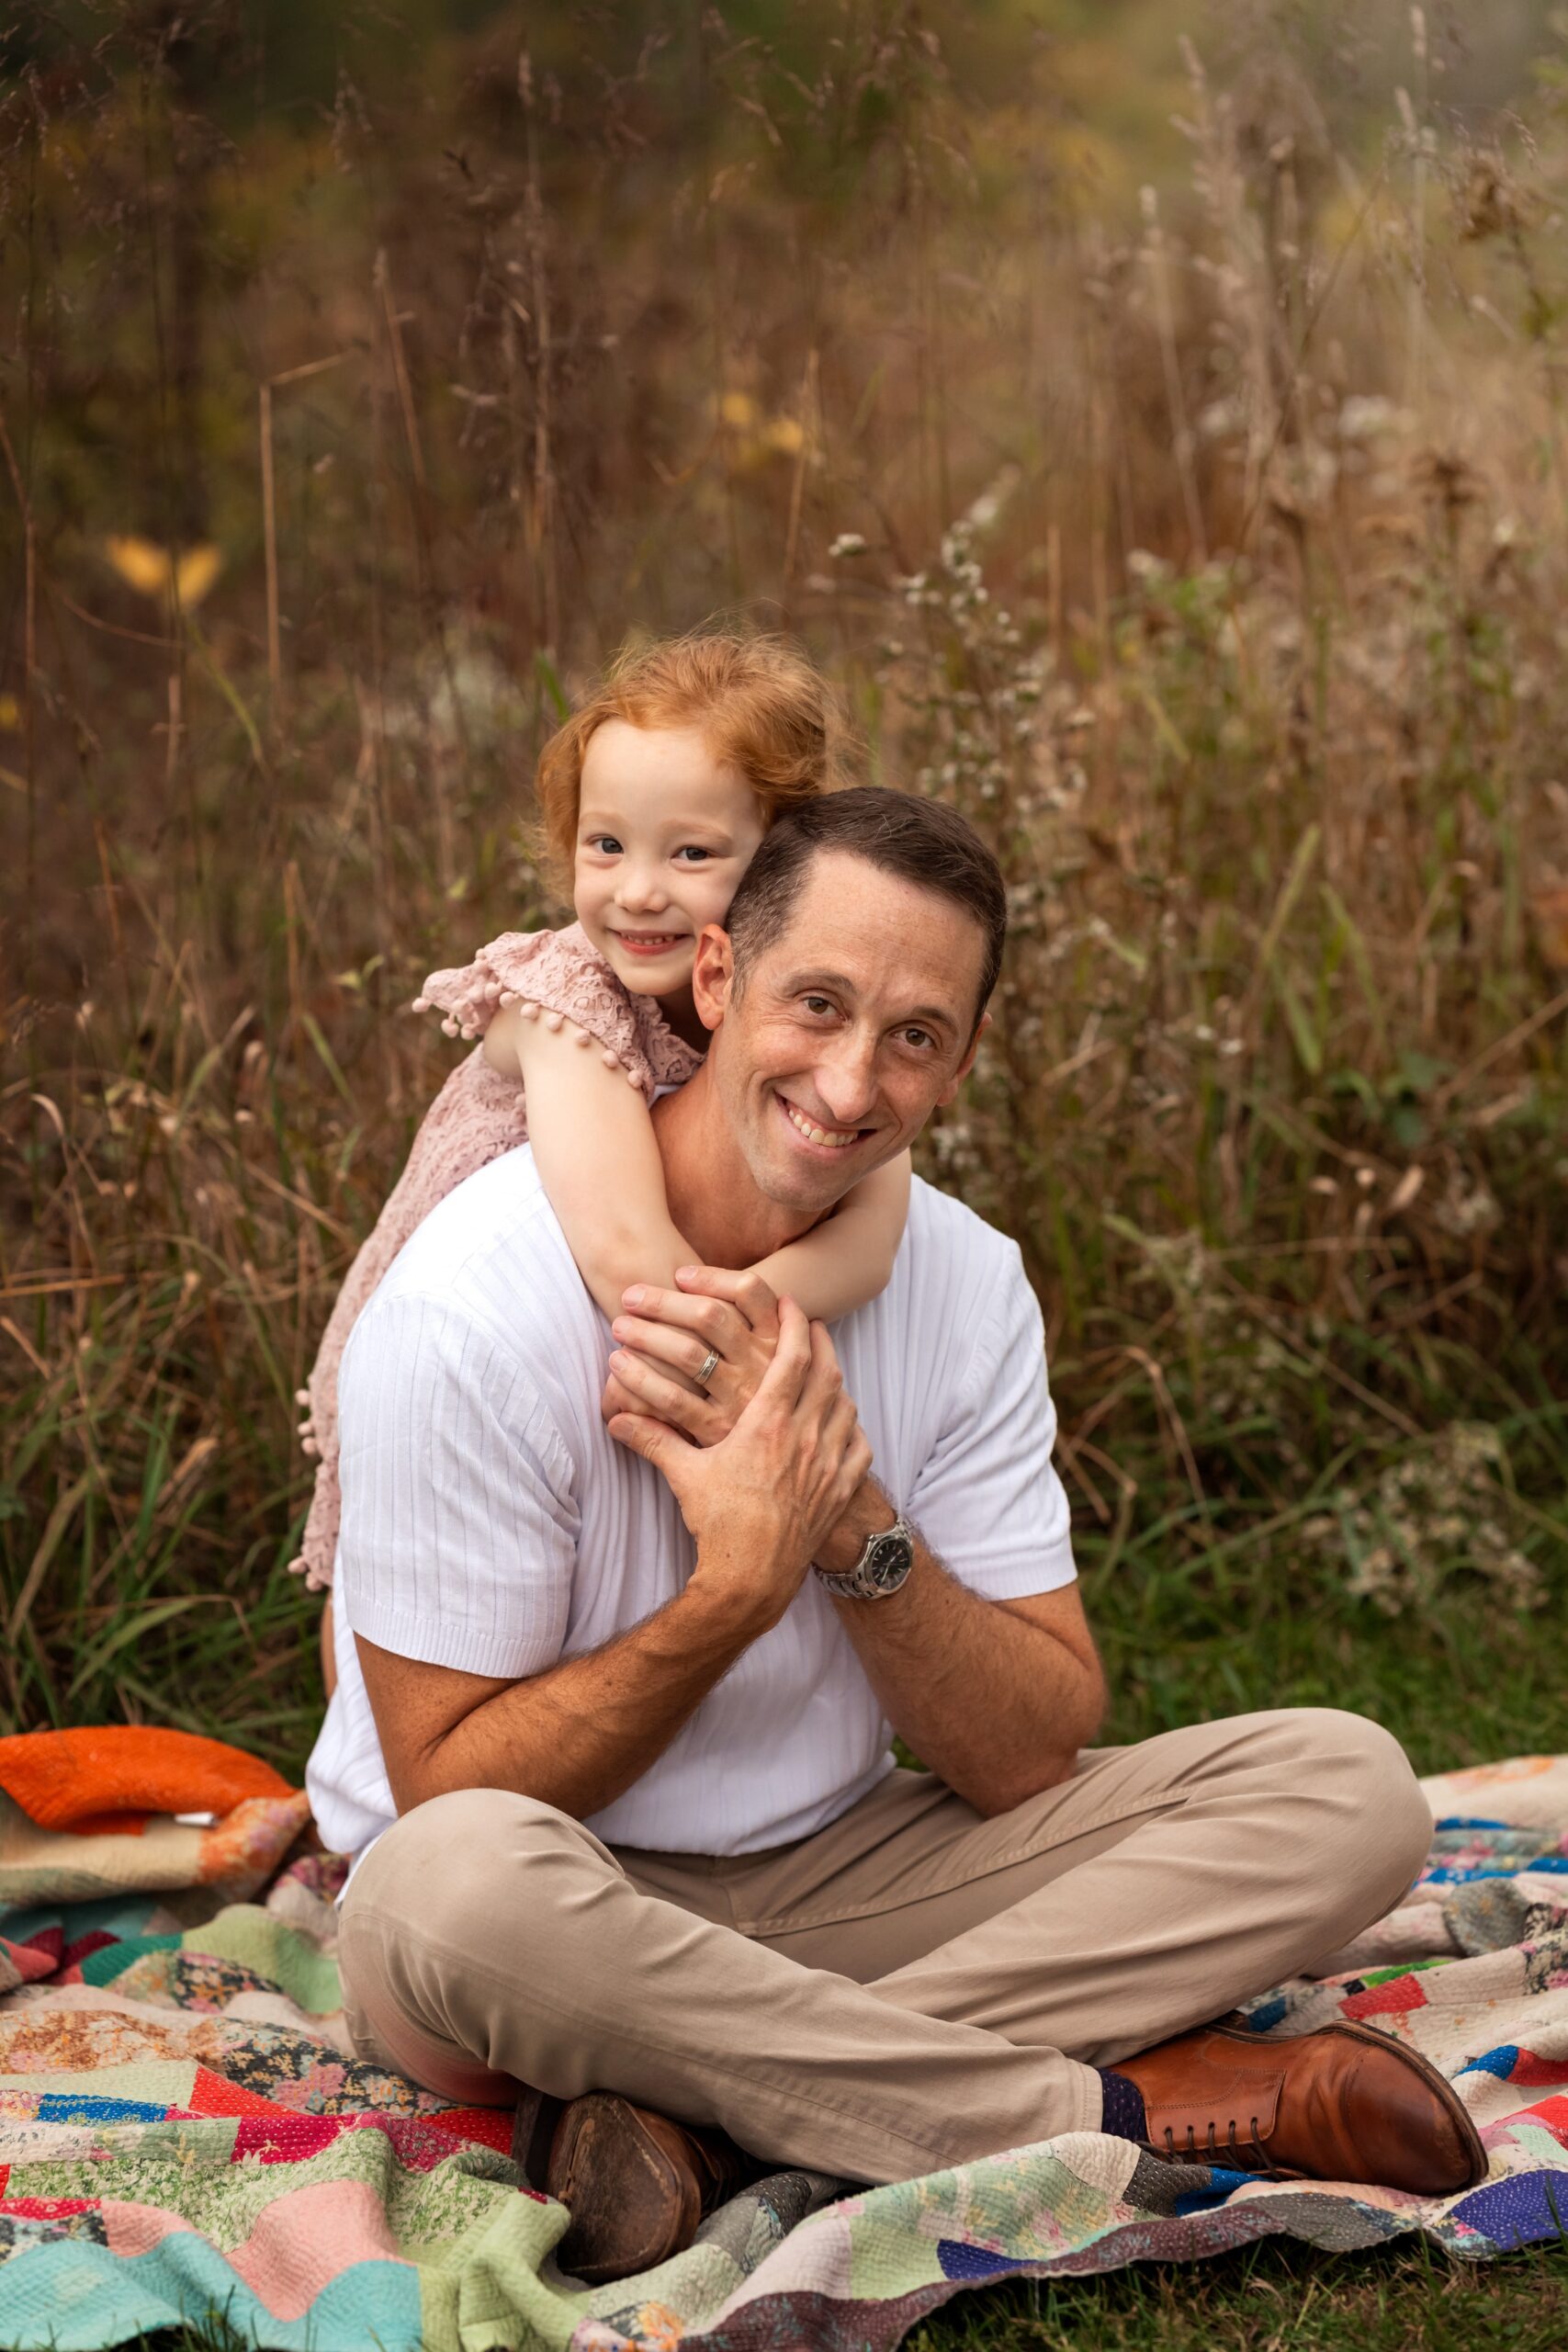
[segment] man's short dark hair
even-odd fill
[[[947,899],[968,913],[982,933],[985,952],[975,1018],[977,1024],[998,978],[1007,922],[1006,889],[996,858],[966,819],[942,803],[889,788],[861,786],[822,796],[789,808],[773,823],[740,880],[724,923],[732,942],[738,978],[748,962],[784,934],[816,854],[831,850],[861,857],[873,866]]]

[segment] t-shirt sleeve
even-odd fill
[[[976,1330],[971,1358],[950,1419],[918,1476],[908,1509],[922,1536],[956,1577],[989,1600],[1018,1599],[1058,1589],[1075,1579],[1068,1500],[1051,1460],[1057,1421],[1046,1374],[1042,1316],[1015,1246],[1009,1245]]]
[[[402,1293],[367,1306],[349,1341],[339,1379],[343,1507],[336,1590],[353,1630],[396,1655],[484,1675],[514,1679],[541,1671],[559,1658],[565,1636],[579,1527],[569,1454],[525,1372],[491,1337],[438,1299]]]

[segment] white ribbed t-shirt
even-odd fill
[[[604,1644],[676,1596],[693,1569],[695,1549],[660,1474],[610,1439],[598,1411],[611,1341],[524,1146],[468,1179],[420,1226],[355,1326],[339,1376],[344,1507],[336,1577],[338,1685],[307,1772],[321,1836],[331,1849],[357,1855],[396,1815],[352,1633],[400,1655],[488,1676],[525,1678]],[[1058,1588],[1074,1578],[1067,1502],[1051,1461],[1055,1422],[1047,1385],[1041,1317],[1015,1246],[952,1198],[916,1181],[904,1240],[886,1292],[832,1329],[846,1383],[874,1449],[875,1476],[954,1575],[985,1597],[1010,1600]],[[810,1576],[782,1620],[739,1657],[641,1779],[587,1825],[609,1844],[723,1856],[759,1850],[810,1833],[833,1819],[891,1769],[890,1727],[829,1599]]]

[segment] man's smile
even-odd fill
[[[858,1128],[848,1130],[823,1127],[809,1119],[807,1114],[782,1094],[775,1094],[775,1099],[796,1134],[819,1150],[840,1151],[862,1139],[868,1130]]]

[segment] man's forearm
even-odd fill
[[[1066,1639],[1019,1612],[1042,1603],[1008,1604],[984,1600],[954,1578],[924,1544],[917,1541],[915,1563],[903,1587],[883,1599],[837,1600],[834,1605],[891,1724],[923,1763],[987,1815],[1000,1813],[1068,1775],[1079,1748],[1094,1737],[1104,1705],[1104,1680],[1075,1598],[1064,1612]],[[894,1507],[868,1480],[818,1564],[837,1573],[852,1567],[868,1535],[891,1524]]]
[[[535,1797],[581,1820],[605,1808],[649,1769],[762,1626],[729,1600],[692,1583],[676,1599],[601,1649],[563,1661],[542,1674],[502,1687],[438,1735],[405,1749],[392,1785],[400,1811],[446,1792],[478,1787],[502,1788]]]

